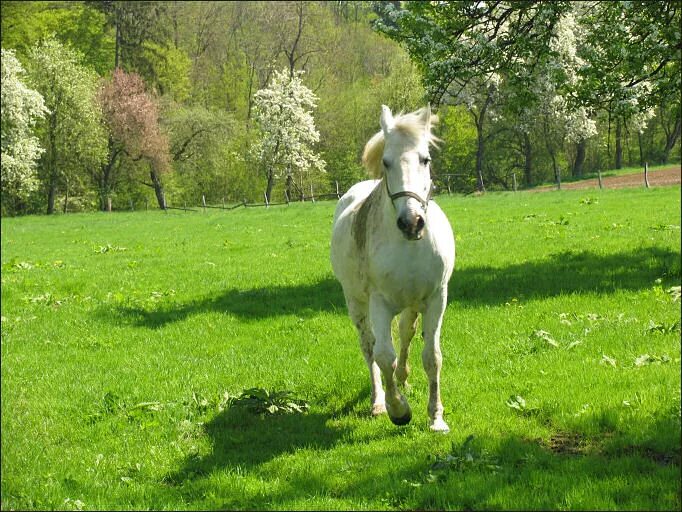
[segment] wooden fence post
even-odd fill
[[[336,188],[336,192],[337,198],[341,199],[340,198],[340,197],[338,181],[335,181]]]
[[[111,197],[107,197],[107,211],[110,212],[112,211],[112,202]]]
[[[202,194],[202,203],[204,214],[206,211],[206,205],[205,196],[206,195]]]
[[[222,208],[225,209],[225,200],[223,196],[222,201]]]
[[[603,183],[602,178],[601,171],[602,170],[598,169],[598,180],[599,188],[602,189],[603,189]]]
[[[314,204],[315,202],[313,187],[312,182],[310,185],[311,195],[311,199]]]
[[[513,182],[513,191],[516,192],[517,192],[517,184],[516,173],[514,173],[512,174]]]
[[[644,165],[644,176],[645,186],[647,189],[650,188],[648,177],[648,162],[645,162]]]

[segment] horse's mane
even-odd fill
[[[425,132],[427,133],[428,143],[435,146],[441,140],[430,132],[430,125],[427,131],[422,115],[424,110],[423,108],[414,112],[406,114],[400,114],[394,117],[395,124],[393,129],[417,140],[422,138]],[[367,143],[364,149],[362,157],[362,163],[371,178],[378,179],[382,177],[383,173],[383,166],[382,159],[385,141],[383,131],[378,131]],[[438,122],[438,116],[431,113],[430,120],[431,127]]]

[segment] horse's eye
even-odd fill
[[[422,165],[425,166],[429,164],[431,160],[431,158],[429,157],[421,157],[420,160]]]
[[[390,166],[390,161],[389,163],[388,159],[384,158],[383,160],[383,164],[385,168],[389,168]]]

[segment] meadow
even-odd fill
[[[422,340],[417,335],[410,358],[412,422],[403,428],[369,415],[369,378],[356,336],[328,259],[334,201],[235,211],[96,213],[2,219],[2,509],[519,509],[680,510],[680,186],[666,188],[438,196],[456,234],[457,257],[442,334],[442,396],[450,434],[437,436],[427,430],[427,385],[420,358]]]

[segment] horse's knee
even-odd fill
[[[430,374],[435,371],[439,371],[442,365],[442,355],[440,350],[435,350],[433,346],[426,345],[422,352],[422,358],[423,366],[427,374]]]
[[[391,344],[387,346],[384,344],[375,343],[373,354],[374,359],[383,372],[393,371],[395,369],[396,359],[396,355]]]

